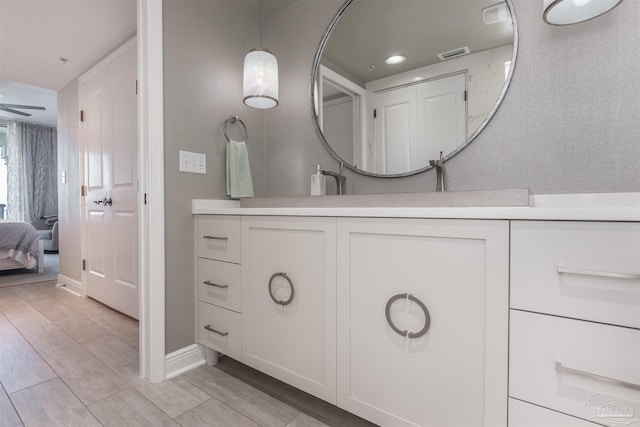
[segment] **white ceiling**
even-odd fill
[[[299,0],[262,0],[261,7],[261,13],[264,18],[271,15],[298,1]]]
[[[299,0],[240,0],[242,3],[256,14],[264,18],[269,16],[294,3]]]
[[[0,0],[0,93],[5,94],[0,103],[44,105],[50,102],[47,98],[89,68],[136,32],[136,0]],[[8,113],[0,112],[0,117],[15,118],[27,121],[51,124],[50,118],[41,117],[32,111],[34,116],[25,118]],[[69,59],[65,65],[59,58]]]
[[[438,53],[469,46],[471,53],[513,43],[513,28],[510,20],[486,26],[482,19],[482,9],[497,4],[499,0],[354,0],[335,26],[323,52],[323,63],[350,77],[363,82],[367,82],[391,75],[439,62]],[[407,59],[403,64],[391,66],[384,64],[385,57],[399,54],[405,55]],[[367,70],[370,65],[376,67],[371,71]]]

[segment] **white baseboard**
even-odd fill
[[[197,367],[204,365],[206,362],[202,351],[199,345],[193,344],[166,355],[165,370],[166,379],[172,378]]]
[[[71,293],[78,296],[82,295],[82,283],[61,274],[58,274],[57,282],[57,286],[62,288]]]

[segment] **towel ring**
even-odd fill
[[[246,127],[243,121],[237,116],[229,116],[225,121],[224,123],[223,130],[225,137],[228,142],[232,142],[231,141],[227,133],[227,125],[230,123],[234,124],[232,123],[238,122],[241,124],[244,131],[244,137],[241,141],[247,141],[248,137],[248,132]]]

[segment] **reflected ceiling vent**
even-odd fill
[[[457,57],[465,55],[470,53],[470,49],[466,46],[464,47],[455,49],[444,52],[438,54],[439,59],[442,61],[448,60]]]
[[[510,13],[506,3],[502,2],[486,8],[482,9],[482,17],[483,21],[486,25],[490,25],[505,21],[510,19]]]

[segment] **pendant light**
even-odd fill
[[[568,25],[583,22],[592,19],[605,13],[620,4],[623,0],[544,0],[544,7],[543,18],[546,23],[553,25]]]
[[[243,101],[246,105],[254,108],[263,109],[273,108],[278,105],[278,65],[277,60],[273,54],[268,50],[263,48],[257,48],[251,50],[246,56],[244,62],[243,85]]]

